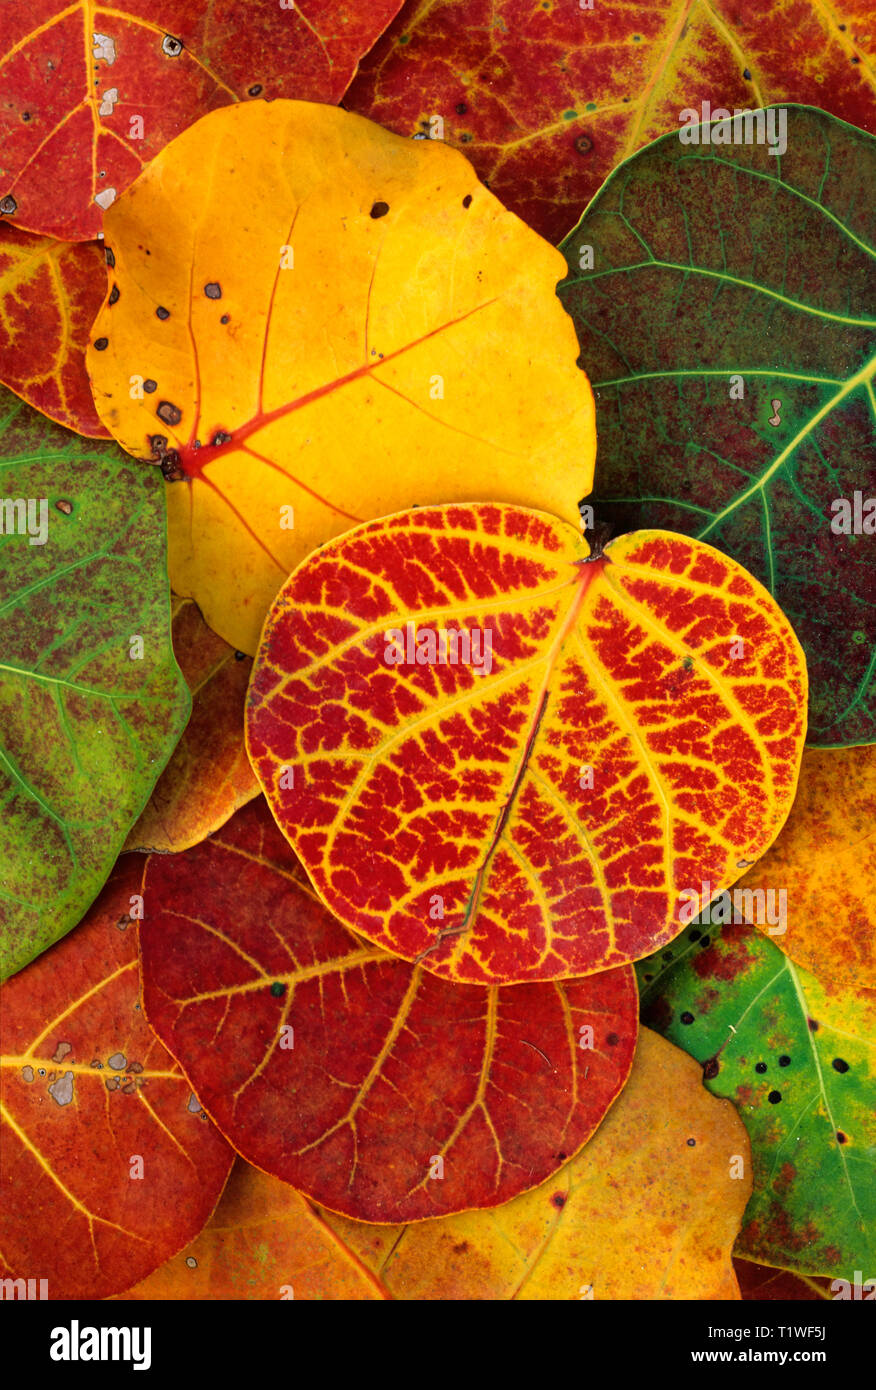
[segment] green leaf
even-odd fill
[[[637,964],[643,1021],[704,1064],[704,1082],[714,1094],[732,1099],[750,1132],[754,1187],[735,1252],[755,1261],[812,1275],[876,1277],[876,1026],[876,1008],[866,991],[827,994],[815,977],[795,965],[767,938],[748,925],[710,926],[699,919],[665,951]]]
[[[621,531],[653,527],[685,531],[727,552],[765,583],[789,617],[806,652],[810,678],[809,741],[821,747],[876,741],[876,536],[833,534],[834,500],[876,497],[876,461],[872,447],[876,257],[876,139],[812,107],[787,106],[787,152],[777,158],[765,144],[683,145],[677,133],[662,137],[616,169],[562,246],[571,272],[558,295],[576,323],[584,366],[593,384],[597,407],[598,455],[593,510]],[[744,398],[730,398],[732,376],[742,377]]]
[[[191,699],[171,649],[164,483],[159,471],[134,462],[111,443],[84,439],[55,425],[3,389],[0,393],[0,866],[0,968],[5,979],[73,928],[104,884],[129,829],[142,810],[187,721]],[[34,503],[32,535],[21,531],[18,500]],[[46,502],[46,532],[40,529],[40,499]]]

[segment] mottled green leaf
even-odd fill
[[[114,444],[80,438],[49,421],[0,388],[0,962],[3,977],[19,969],[74,926],[99,891],[185,725],[191,700],[172,653],[163,478],[158,471],[130,460]],[[31,535],[18,500],[33,503]],[[44,532],[41,528],[41,498],[46,500]]]
[[[682,144],[677,133],[664,136],[617,168],[562,246],[571,269],[558,294],[577,324],[583,365],[595,389],[599,446],[593,509],[622,531],[653,527],[684,531],[726,551],[766,584],[790,619],[807,654],[810,679],[809,743],[824,746],[876,741],[876,535],[833,533],[834,500],[876,497],[876,460],[872,443],[876,256],[876,139],[812,107],[787,106],[787,152],[776,157],[765,144]]]
[[[826,993],[817,978],[795,965],[768,939],[747,925],[712,926],[698,920],[664,952],[637,963],[644,1021],[703,1063],[707,1088],[734,1101],[751,1137],[754,1187],[735,1252],[755,1261],[808,1274],[853,1278],[858,1269],[865,1280],[876,1275],[876,1008],[865,991]]]

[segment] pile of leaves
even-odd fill
[[[639,11],[481,0],[317,0],[248,7],[245,29],[231,1],[53,5],[7,0],[0,15],[0,465],[0,959],[2,963],[2,1277],[47,1279],[50,1298],[754,1299],[874,1296],[875,1278],[876,466],[872,449],[874,209],[873,88],[859,59],[865,28],[801,9],[791,55],[776,48],[767,14],[664,3]],[[681,142],[678,111],[720,98],[786,121],[786,148],[729,139],[727,111],[710,109]]]

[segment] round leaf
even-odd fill
[[[355,522],[417,504],[492,496],[577,517],[577,502],[591,486],[595,445],[592,394],[578,366],[574,329],[553,293],[564,268],[562,257],[499,205],[460,155],[436,143],[405,141],[354,115],[322,106],[280,101],[227,108],[204,118],[167,148],[106,216],[106,234],[120,298],[100,312],[88,361],[100,417],[130,454],[160,459],[169,479],[170,570],[174,591],[195,598],[209,625],[243,652],[254,653],[265,614],[280,584],[309,551]]]
[[[4,1278],[47,1279],[49,1299],[96,1299],[131,1287],[189,1242],[210,1217],[230,1169],[234,1153],[203,1114],[184,1075],[147,1026],[139,1003],[135,903],[141,891],[142,860],[125,858],[78,930],[2,988],[0,1015],[0,1083],[2,1087],[3,1207],[0,1272]]]
[[[206,1110],[242,1156],[333,1209],[365,1221],[414,1220],[505,1201],[546,1178],[588,1139],[627,1080],[635,1046],[637,1001],[631,970],[611,971],[596,978],[502,990],[450,985],[360,941],[340,925],[314,897],[261,797],[205,842],[179,855],[149,857],[144,883],[145,915],[141,937],[144,1004],[150,1024],[182,1064]]]
[[[191,701],[171,650],[163,485],[159,477],[129,461],[114,445],[82,439],[48,422],[0,387],[0,430],[4,459],[0,468],[0,728],[0,795],[4,809],[0,826],[0,966],[4,976],[20,968],[73,927],[104,884],[131,824],[136,820],[185,725]]]
[[[636,959],[681,932],[680,911],[705,880],[727,887],[773,843],[793,799],[804,734],[806,667],[792,630],[767,593],[734,562],[697,541],[656,531],[621,537],[593,556],[575,529],[540,512],[482,504],[411,511],[352,531],[317,551],[289,578],[271,612],[253,673],[247,709],[248,752],[277,819],[327,906],[353,930],[447,978],[484,984],[583,975]]]
[[[266,1299],[375,1298],[410,1300],[737,1300],[740,1295],[729,1256],[751,1185],[748,1138],[730,1103],[717,1101],[703,1090],[697,1064],[648,1030],[642,1030],[629,1083],[590,1143],[550,1181],[502,1206],[405,1226],[361,1224],[316,1207],[289,1188],[242,1164],[234,1172],[215,1216],[192,1246],[130,1292],[130,1298],[262,1298]]]
[[[624,530],[652,524],[695,535],[736,558],[769,589],[792,622],[808,657],[811,686],[809,742],[823,746],[876,740],[876,456],[873,449],[876,211],[869,193],[876,182],[876,139],[812,108],[791,107],[787,111],[787,151],[777,159],[765,144],[688,144],[669,134],[617,169],[563,245],[571,273],[558,292],[577,324],[584,363],[597,395],[600,461],[594,508]],[[715,140],[720,124],[693,130]]]

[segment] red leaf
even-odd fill
[[[148,1027],[139,1005],[136,928],[129,915],[132,896],[141,894],[142,858],[125,857],[85,919],[72,934],[2,986],[0,1009],[3,1221],[0,1233],[0,1276],[47,1279],[49,1299],[98,1298],[130,1288],[194,1238],[211,1216],[230,1170],[234,1152],[200,1111],[185,1076]]]
[[[85,368],[84,355],[89,332],[107,290],[103,249],[96,243],[65,243],[33,236],[9,224],[0,224],[0,380],[36,409],[61,424],[89,437],[110,438],[97,413]]]
[[[872,129],[876,108],[872,76],[866,64],[869,0],[844,0],[832,11],[812,0],[800,0],[778,21],[775,6],[721,0],[702,7],[680,0],[618,6],[590,0],[589,8],[574,0],[410,0],[364,61],[343,105],[402,134],[428,134],[435,116],[443,122],[443,139],[463,151],[496,197],[554,244],[574,226],[586,204],[618,163],[664,132],[678,129],[679,111],[708,100],[714,107],[753,108],[784,101],[815,104],[854,124]]]
[[[634,973],[622,968],[591,979],[504,989],[454,986],[356,939],[314,899],[299,866],[259,797],[204,843],[179,855],[150,857],[145,878],[145,918],[140,931],[145,1008],[151,1025],[185,1068],[204,1107],[243,1156],[333,1210],[372,1222],[407,1221],[502,1203],[545,1180],[586,1142],[623,1086],[631,1068],[637,1032]]]
[[[343,0],[299,0],[287,9],[275,1],[244,5],[237,0],[128,0],[105,6],[84,0],[63,7],[54,0],[4,0],[0,12],[0,68],[5,96],[0,113],[0,145],[3,151],[0,197],[21,227],[74,241],[96,236],[104,210],[171,138],[209,110],[239,99],[289,97],[334,103],[340,98],[356,70],[357,63],[399,8],[400,0],[368,0],[367,5],[349,5]]]
[[[674,938],[705,899],[731,885],[774,842],[793,800],[805,733],[806,665],[791,627],[773,600],[737,563],[692,538],[655,530],[621,536],[592,556],[577,529],[546,514],[502,504],[415,509],[367,524],[329,541],[294,571],[277,597],[264,629],[248,695],[247,741],[250,758],[279,823],[327,906],[352,930],[443,976],[470,983],[509,984],[591,973],[638,959]]]

